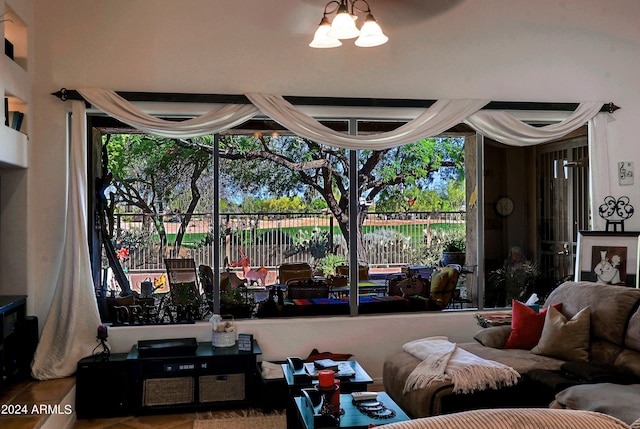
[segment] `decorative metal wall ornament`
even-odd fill
[[[600,205],[598,209],[598,213],[606,222],[606,231],[609,231],[610,225],[615,233],[618,229],[617,229],[620,224],[621,231],[624,232],[624,221],[630,218],[634,213],[634,208],[630,203],[629,197],[625,196],[616,199],[612,196],[607,196],[604,200],[604,204]]]

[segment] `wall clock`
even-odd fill
[[[495,205],[497,213],[502,216],[509,216],[513,212],[514,208],[514,204],[512,199],[508,197],[501,197],[496,201]]]

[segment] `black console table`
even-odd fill
[[[0,387],[11,382],[27,376],[30,370],[30,366],[38,340],[37,317],[26,317],[26,296],[0,296]]]
[[[84,358],[79,362],[76,377],[76,413],[79,418],[111,417],[120,415],[186,412],[208,409],[252,406],[255,402],[258,382],[257,357],[262,352],[254,339],[252,351],[239,351],[237,345],[223,348],[212,347],[211,342],[201,342],[194,352],[182,355],[141,357],[137,345],[127,354],[113,354],[107,359],[92,356]],[[106,392],[102,399],[95,396],[98,391]],[[108,401],[107,406],[101,399]]]

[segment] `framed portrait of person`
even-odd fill
[[[640,259],[639,250],[640,232],[614,232],[592,231],[580,231],[578,235],[575,270],[575,281],[585,281],[639,288],[639,271],[638,263]]]

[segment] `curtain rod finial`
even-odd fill
[[[608,111],[609,113],[613,113],[617,110],[621,108],[620,107],[616,105],[612,102],[608,103]]]
[[[61,100],[66,101],[68,98],[68,93],[67,89],[63,87],[60,91],[61,95]]]
[[[68,90],[65,88],[61,88],[60,90],[51,94],[57,97],[62,101],[67,101],[68,99]]]

